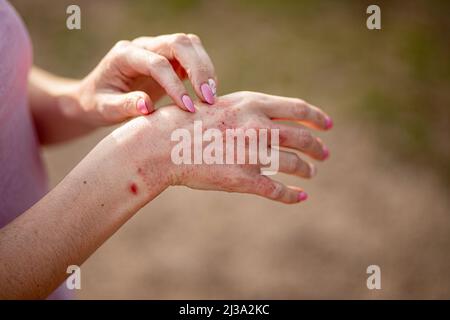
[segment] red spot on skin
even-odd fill
[[[138,188],[136,184],[134,183],[132,183],[129,188],[131,193],[135,195],[139,194],[138,193]]]

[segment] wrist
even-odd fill
[[[158,126],[153,126],[151,117],[138,117],[126,123],[109,134],[101,143],[114,149],[115,166],[124,172],[127,178],[127,186],[128,194],[138,197],[143,196],[145,203],[149,202],[160,193],[164,191],[171,183],[173,172],[173,165],[170,159],[170,150],[168,151],[166,147],[166,140],[162,139],[158,139],[159,133]],[[150,125],[151,132],[148,131]]]
[[[87,100],[83,97],[87,94],[83,80],[64,80],[59,82],[58,86],[55,86],[53,90],[53,94],[57,103],[58,107],[62,114],[71,119],[79,122],[89,126],[95,127],[89,119],[87,109],[84,105],[86,104],[84,100]]]

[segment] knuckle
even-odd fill
[[[138,44],[145,41],[147,39],[151,37],[141,36],[139,37],[138,37],[134,39],[133,39],[131,43]]]
[[[194,34],[188,34],[188,36],[192,42],[199,44],[201,43],[201,41],[198,35]]]
[[[172,41],[171,41],[173,45],[187,45],[191,44],[191,41],[189,36],[183,33],[177,33],[172,36]]]
[[[310,111],[307,105],[303,100],[299,99],[295,102],[293,110],[293,114],[297,117],[301,119],[307,118],[309,114],[309,110]]]
[[[252,181],[252,180],[247,177],[240,172],[235,170],[226,170],[226,174],[223,178],[221,183],[225,190],[233,191],[238,190],[249,192],[251,191],[253,186]]]
[[[182,84],[175,81],[168,81],[164,86],[165,90],[170,94],[178,95],[180,96],[184,94],[185,93],[185,89],[183,85]]]
[[[120,48],[118,49],[122,48],[127,47],[132,43],[130,41],[126,40],[121,40],[117,42],[114,46],[116,48]]]
[[[239,100],[240,100],[243,105],[252,105],[256,103],[257,101],[258,95],[256,92],[248,91],[240,91],[238,92],[237,92]]]
[[[263,100],[265,99],[265,94],[259,92],[249,91],[245,91],[246,95],[251,97],[256,100],[256,99]]]
[[[269,198],[277,200],[282,198],[283,194],[283,187],[281,184],[271,183],[270,183],[265,191],[266,191],[266,196],[270,197]]]
[[[195,67],[197,73],[203,77],[203,78],[207,78],[207,74],[209,73],[209,69],[205,64],[201,63]]]
[[[243,126],[242,127],[243,130],[252,129],[259,130],[264,128],[264,126],[258,118],[255,117],[251,117],[246,120],[245,121]]]
[[[151,60],[150,63],[153,67],[154,68],[158,69],[162,69],[170,67],[170,63],[169,62],[165,57],[158,55],[154,55]]]
[[[311,133],[307,130],[305,130],[301,129],[300,131],[299,129],[298,138],[299,144],[302,149],[306,149],[310,148],[313,143],[314,139]]]
[[[287,167],[286,169],[287,173],[294,173],[297,171],[300,164],[300,160],[298,156],[294,155],[288,160]]]
[[[235,94],[239,95],[242,98],[252,96],[256,93],[255,92],[249,91],[237,91]]]
[[[129,48],[131,44],[131,42],[126,40],[120,40],[115,44],[111,50],[110,54],[111,54],[113,58],[118,58],[123,57]]]
[[[127,114],[132,113],[133,110],[135,106],[135,98],[131,96],[127,96],[125,99],[123,106],[123,111]]]
[[[270,101],[269,96],[263,93],[257,92],[250,92],[250,96],[252,97],[252,101],[255,103],[256,103],[261,106],[270,104]]]

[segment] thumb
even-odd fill
[[[127,93],[118,95],[111,102],[113,109],[115,109],[117,113],[129,117],[143,115],[148,115],[154,111],[154,106],[152,101],[148,95],[144,92],[140,91],[135,91]]]

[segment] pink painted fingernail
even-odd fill
[[[192,100],[189,95],[184,95],[183,94],[182,99],[184,105],[189,111],[193,113],[195,112],[195,108]]]
[[[324,160],[328,158],[329,158],[330,153],[328,148],[325,146],[323,146],[323,160]]]
[[[148,115],[150,113],[147,107],[147,104],[145,100],[141,98],[137,102],[137,109],[140,113],[144,115]]]
[[[212,104],[214,103],[214,97],[213,92],[211,89],[210,85],[206,83],[205,83],[201,85],[201,91],[204,98],[207,103]]]
[[[307,193],[302,191],[303,192],[298,193],[298,200],[299,202],[307,200],[308,196],[308,194]]]
[[[326,117],[325,121],[325,125],[326,129],[331,129],[333,126],[333,121],[330,117]]]
[[[217,96],[217,89],[216,84],[214,80],[210,78],[209,80],[208,78],[208,83],[211,89],[214,96]]]

